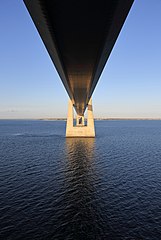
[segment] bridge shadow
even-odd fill
[[[99,226],[101,223],[100,211],[95,195],[95,181],[97,181],[97,175],[95,171],[94,157],[95,153],[95,138],[66,138],[66,148],[67,160],[65,173],[64,190],[65,188],[64,201],[63,199],[64,204],[63,209],[64,207],[63,215],[59,221],[59,230],[61,229],[62,234],[62,238],[65,237],[64,239],[95,239],[96,235],[99,240],[101,235],[101,229]]]

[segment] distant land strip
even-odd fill
[[[68,119],[66,118],[0,118],[0,122],[2,120],[35,120],[50,121],[65,121]],[[98,121],[113,120],[161,120],[161,118],[143,118],[139,117],[141,118],[94,118],[94,120]],[[85,120],[86,121],[87,121],[86,117]],[[76,120],[75,117],[74,120]]]
[[[107,120],[161,120],[161,118],[94,118],[94,120],[98,121]],[[37,120],[46,120],[49,121],[47,120],[52,121],[65,121],[68,119],[64,118],[41,118]],[[85,120],[87,120],[86,117]]]

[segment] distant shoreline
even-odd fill
[[[161,118],[94,118],[94,120],[99,121],[108,121],[115,120],[113,121],[120,120],[161,120]],[[25,119],[27,118],[21,119],[16,118],[14,119],[9,119],[5,118],[7,119],[0,119],[1,120],[33,120],[37,121],[35,120],[46,121],[65,121],[68,119],[66,118],[31,118]]]
[[[94,118],[94,120],[98,121],[113,120],[161,120],[161,118]],[[44,118],[40,119],[36,119],[39,120],[43,120],[46,121],[44,120],[51,121],[65,121],[68,119],[64,118]]]

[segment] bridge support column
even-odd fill
[[[93,113],[92,104],[92,100],[91,98],[88,104],[87,117],[87,126],[85,126],[84,121],[84,116],[81,116],[77,115],[76,124],[76,126],[74,126],[73,122],[74,118],[73,109],[73,105],[71,100],[69,100],[68,107],[68,112],[66,128],[66,137],[95,137],[95,131],[94,122]]]
[[[84,116],[77,115],[76,121],[76,125],[79,126],[84,126],[85,124],[84,120]]]

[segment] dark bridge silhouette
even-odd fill
[[[104,67],[106,63],[121,29],[134,0],[131,0],[70,0],[24,0],[30,14],[35,24],[44,43],[53,62],[67,91],[69,96],[76,111],[79,116],[84,116],[84,113]]]

